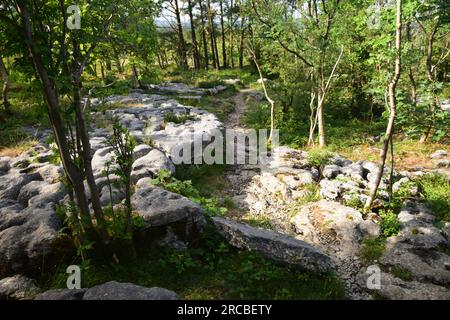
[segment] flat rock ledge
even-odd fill
[[[257,251],[266,258],[274,261],[280,264],[298,269],[305,270],[317,273],[325,273],[332,270],[330,258],[319,250],[307,243],[284,234],[273,231],[256,228],[240,223],[231,220],[213,216],[212,221],[218,232],[228,240],[230,244],[238,248]]]
[[[163,288],[155,287],[150,288],[136,285],[129,283],[122,283],[115,281],[111,281],[88,289],[71,290],[67,289],[59,289],[47,291],[36,296],[35,300],[178,300],[179,296],[174,292]]]
[[[144,226],[139,236],[145,240],[157,238],[155,243],[162,246],[166,246],[179,249],[184,249],[190,244],[198,240],[203,229],[206,224],[202,208],[197,204],[185,197],[180,195],[163,189],[159,187],[153,186],[148,183],[142,182],[138,184],[138,189],[132,197],[132,203],[133,209],[137,215],[143,218],[144,222]]]

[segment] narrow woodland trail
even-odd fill
[[[228,211],[228,217],[240,219],[247,209],[247,204],[245,203],[246,193],[246,189],[250,184],[252,178],[256,175],[260,173],[260,171],[257,165],[241,164],[235,164],[228,167],[225,173],[225,178],[227,182],[224,192],[226,196],[232,199],[237,209]],[[234,98],[235,109],[224,123],[227,130],[233,130],[244,133],[248,130],[243,123],[242,119],[245,114],[247,107],[245,100],[246,96],[256,91],[248,87],[239,91]],[[247,146],[244,153],[248,154],[249,146]]]
[[[245,89],[241,89],[234,99],[235,105],[235,109],[233,113],[231,113],[228,119],[225,123],[226,128],[239,129],[244,129],[244,127],[242,127],[241,119],[244,114],[246,110],[245,95],[256,91],[250,88],[243,88]]]

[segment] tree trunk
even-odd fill
[[[3,84],[2,93],[3,105],[6,111],[10,111],[10,103],[8,99],[9,85],[9,76],[7,70],[3,61],[3,57],[0,51],[0,74],[2,78]]]
[[[376,196],[383,174],[390,141],[393,137],[393,132],[396,113],[396,87],[400,77],[401,69],[401,49],[402,15],[402,0],[397,0],[396,15],[396,39],[395,43],[396,47],[395,73],[388,87],[389,97],[390,114],[383,143],[383,148],[380,156],[381,160],[381,164],[378,171],[374,185],[366,202],[364,208],[365,211],[369,211]]]
[[[240,29],[241,29],[239,52],[239,68],[241,69],[243,68],[244,52],[244,47],[245,29],[245,19],[243,16],[241,19],[241,25]]]
[[[227,68],[227,63],[226,44],[225,31],[224,20],[223,1],[224,0],[220,0],[219,5],[220,3],[220,17],[221,25],[222,45],[222,54],[223,64],[223,68]]]
[[[91,201],[97,224],[97,228],[100,232],[102,239],[105,244],[109,243],[109,238],[106,229],[103,211],[100,202],[100,195],[95,180],[92,168],[92,155],[89,137],[82,107],[81,96],[81,83],[79,78],[75,78],[73,82],[73,100],[76,117],[79,136],[82,144],[82,150],[80,156],[83,160],[83,165],[85,172],[86,178],[90,191]]]
[[[229,54],[230,64],[233,69],[234,67],[234,60],[233,55],[234,51],[233,44],[233,26],[234,24],[232,18],[233,20],[233,13],[232,15],[234,4],[233,0],[231,0],[230,3],[230,11],[228,19],[229,19],[229,47],[230,51]]]
[[[261,82],[265,96],[267,100],[270,103],[271,107],[270,123],[271,122],[270,128],[270,132],[268,140],[268,144],[272,144],[273,134],[274,134],[275,118],[275,102],[270,97],[267,90],[262,72],[257,60],[256,54],[252,48],[249,48],[250,53],[257,69]]]
[[[208,69],[209,65],[208,45],[207,41],[206,32],[206,26],[204,12],[204,7],[202,3],[202,0],[199,0],[200,12],[200,17],[202,28],[202,38],[203,42],[204,58],[204,63],[205,69]]]
[[[133,84],[134,88],[143,88],[143,84],[141,82],[139,78],[139,73],[135,65],[136,64],[132,64],[133,80],[134,83]],[[159,56],[158,57],[158,61],[160,61]]]
[[[103,67],[103,63],[101,60],[100,64],[101,70],[102,83],[105,85],[107,85],[106,80],[104,66]]]
[[[215,69],[219,69],[220,68],[220,64],[218,56],[216,38],[215,32],[214,19],[212,10],[210,2],[210,0],[207,0],[207,16],[208,14],[210,33],[211,49],[213,57],[213,65]]]
[[[324,121],[324,115],[323,111],[324,101],[324,94],[323,92],[319,94],[318,101],[317,112],[318,126],[319,146],[320,147],[322,148],[326,146],[325,126]]]
[[[191,29],[191,34],[193,46],[194,66],[195,69],[200,69],[200,62],[198,46],[196,36],[195,26],[194,22],[193,13],[193,8],[194,6],[192,0],[188,0],[188,9],[190,21]]]
[[[71,157],[70,150],[62,122],[61,116],[59,112],[59,101],[55,86],[49,76],[33,37],[29,12],[26,4],[22,2],[18,2],[22,22],[22,26],[27,45],[37,72],[42,83],[49,117],[61,157],[61,160],[67,176],[73,188],[75,195],[76,203],[80,211],[80,217],[82,226],[86,234],[90,237],[95,237],[96,233],[92,222],[82,176],[79,169],[74,163]]]
[[[187,68],[188,65],[187,60],[186,49],[186,45],[183,33],[182,25],[179,7],[178,2],[178,0],[173,0],[174,9],[176,17],[177,24],[178,44],[178,49],[180,61],[180,64],[182,68]]]

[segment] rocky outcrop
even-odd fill
[[[368,220],[364,220],[361,213],[354,209],[329,200],[323,200],[301,207],[297,214],[291,220],[295,231],[301,239],[317,245],[328,252],[333,252],[333,256],[340,257],[356,256],[359,252],[362,240],[369,237],[376,238],[380,233],[380,228],[375,222]]]
[[[4,275],[19,272],[27,274],[34,274],[43,272],[42,267],[47,268],[53,265],[51,263],[56,261],[58,256],[63,253],[64,248],[70,248],[69,244],[63,245],[64,239],[59,234],[61,224],[54,209],[49,205],[43,208],[30,207],[22,210],[16,205],[0,209],[0,275]]]
[[[151,185],[143,184],[143,187],[138,189],[132,197],[132,205],[135,212],[138,216],[142,217],[145,223],[140,235],[145,238],[151,237],[152,238],[158,237],[160,242],[167,237],[171,238],[175,235],[174,241],[171,241],[171,245],[177,247],[181,244],[188,244],[198,240],[200,234],[206,223],[201,206],[182,196]]]
[[[223,124],[211,113],[191,107],[183,105],[174,100],[158,95],[151,95],[135,93],[128,96],[115,96],[109,97],[103,100],[93,100],[91,105],[95,106],[102,103],[121,103],[125,107],[121,109],[108,110],[103,112],[94,112],[93,117],[99,123],[111,123],[112,118],[118,118],[121,125],[125,126],[140,143],[150,140],[154,146],[163,151],[168,158],[180,157],[179,153],[183,146],[193,146],[195,139],[203,139],[197,134],[200,132],[207,136],[211,136],[218,130],[223,130]],[[165,120],[167,114],[180,119],[180,123],[171,122],[170,119]],[[193,134],[195,131],[197,135]]]
[[[372,291],[378,298],[393,300],[450,300],[450,290],[444,287],[436,285],[432,283],[424,283],[410,280],[406,281],[398,278],[386,272],[381,272],[380,277],[380,288]],[[369,275],[362,272],[359,276],[360,286],[366,288]]]
[[[250,250],[258,252],[263,256],[278,263],[295,268],[320,273],[331,271],[331,263],[330,258],[318,249],[303,241],[301,241],[287,235],[269,230],[264,230],[223,218],[213,217],[212,221],[218,232],[224,236],[230,244],[238,248]]]
[[[87,289],[83,296],[83,300],[178,300],[179,296],[174,292],[163,288],[155,287],[149,288],[127,283],[121,283],[114,281],[113,281]]]
[[[18,157],[0,157],[0,276],[18,272],[29,275],[41,272],[42,266],[49,267],[61,250],[70,250],[58,231],[62,226],[56,214],[55,205],[67,199],[66,193],[60,181],[64,173],[62,166],[50,162],[54,157],[56,145],[45,144],[51,133],[30,128],[30,133],[40,142]],[[93,108],[102,103],[121,103],[124,108],[92,113],[92,117],[97,125],[90,132],[92,151],[92,166],[95,179],[100,192],[102,205],[119,204],[124,201],[124,194],[113,185],[111,194],[105,174],[106,165],[114,158],[113,150],[108,144],[112,118],[118,117],[121,124],[127,128],[139,143],[134,150],[134,163],[132,169],[132,182],[153,178],[163,169],[174,173],[175,167],[171,159],[171,151],[173,147],[193,142],[192,131],[199,130],[207,134],[222,128],[222,124],[210,113],[182,105],[164,96],[133,93],[127,96],[113,96],[101,100],[92,99]],[[151,230],[157,235],[160,244],[174,245],[179,247],[194,240],[205,223],[200,207],[186,198],[157,189],[148,193],[149,199],[142,199],[143,194],[148,191],[139,188],[138,192],[133,199],[138,212],[146,222],[146,229]],[[178,117],[186,116],[186,121],[179,124],[164,120],[166,113]],[[108,179],[112,182],[120,178],[112,173]],[[175,245],[174,237],[180,240]],[[105,128],[98,127],[103,122]],[[90,189],[86,186],[87,194]]]
[[[395,270],[401,270],[403,274],[407,274],[409,283],[407,286],[411,295],[411,299],[418,297],[420,300],[420,291],[424,297],[428,294],[427,290],[430,289],[435,294],[442,293],[447,289],[447,293],[440,296],[441,299],[449,299],[448,288],[450,285],[450,256],[442,250],[449,246],[449,241],[445,237],[445,230],[438,229],[435,225],[435,217],[430,210],[425,204],[414,201],[408,201],[399,214],[399,219],[401,227],[399,234],[395,236],[388,238],[385,252],[381,257],[378,262],[382,268],[389,271],[395,276]],[[399,291],[403,288],[401,281],[398,279],[389,282],[392,293]],[[401,296],[408,298],[409,293],[405,293]],[[394,286],[400,286],[396,290]],[[430,283],[434,284],[430,287]]]
[[[128,283],[122,283],[114,281],[112,281],[87,289],[74,290],[60,289],[47,291],[36,296],[35,300],[178,300],[179,296],[174,292],[163,288],[155,287],[149,288]]]
[[[55,204],[63,198],[65,194],[63,186],[59,181],[61,171],[60,166],[45,162],[38,162],[48,160],[49,147],[41,143],[16,158],[2,158],[3,163],[9,163],[3,166],[4,171],[0,178],[0,276],[18,273],[29,275],[37,274],[42,272],[53,264],[65,250],[71,247],[63,239],[59,233],[61,224],[55,210]]]
[[[5,278],[0,280],[0,300],[25,300],[34,298],[40,291],[40,290],[37,286],[35,281],[22,275],[16,275],[14,276]]]
[[[46,291],[37,295],[34,300],[82,300],[84,295],[86,291],[85,289],[55,289],[47,291]]]

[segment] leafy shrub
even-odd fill
[[[156,178],[152,180],[152,183],[162,187],[169,191],[180,194],[201,205],[206,212],[207,213],[214,216],[221,216],[228,212],[226,208],[220,206],[218,199],[214,197],[210,198],[202,197],[197,189],[192,185],[192,181],[188,180],[182,181],[172,177],[170,171],[165,170],[161,170]]]
[[[173,113],[167,113],[165,114],[164,115],[164,121],[167,123],[172,122],[176,124],[181,124],[186,122],[187,121],[196,119],[194,116],[186,114],[180,114],[180,115]]]
[[[327,150],[321,149],[311,149],[308,153],[307,161],[308,165],[318,167],[330,164],[331,163],[331,159],[333,156],[333,154]]]
[[[423,197],[429,204],[431,208],[438,218],[439,220],[446,221],[450,221],[450,182],[446,176],[442,174],[436,173],[425,175],[417,180],[419,187],[420,192]]]
[[[387,237],[385,238],[396,235],[400,229],[400,223],[397,216],[393,211],[388,209],[389,210],[380,210],[379,215],[382,219],[380,226],[382,236]]]
[[[220,85],[225,85],[224,81],[219,79],[213,79],[211,80],[199,81],[197,84],[198,87],[203,88],[207,88],[207,89],[216,87]]]

